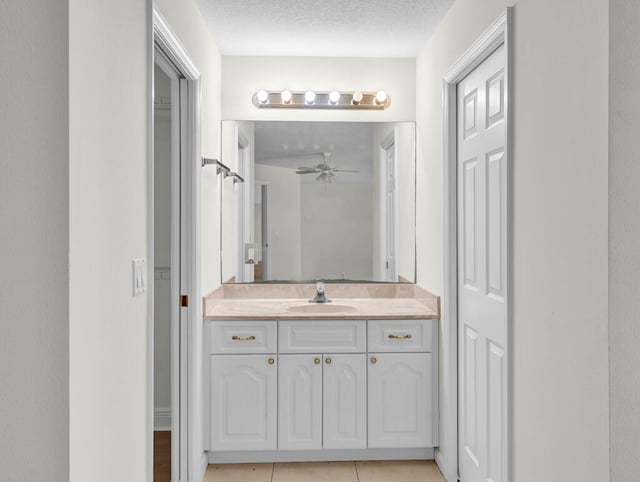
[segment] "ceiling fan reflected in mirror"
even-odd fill
[[[313,167],[300,167],[296,170],[296,174],[300,175],[311,174],[318,174],[315,181],[331,183],[336,176],[336,173],[343,172],[349,172],[356,173],[361,171],[356,170],[340,169],[329,164],[328,160],[332,153],[330,152],[323,152],[319,153],[308,154],[311,156],[320,155],[324,159],[320,163]]]

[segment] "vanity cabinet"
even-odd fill
[[[366,354],[279,354],[278,381],[278,448],[283,450],[367,448],[366,427],[367,420],[366,379]]]
[[[433,430],[433,362],[431,353],[369,353],[368,384],[369,415],[368,420],[368,446],[372,448],[413,447],[425,447],[434,445]]]
[[[323,449],[358,449],[367,447],[367,379],[366,354],[337,354],[324,356],[323,379]]]
[[[366,448],[366,320],[293,320],[278,322],[278,345],[282,362],[279,379],[279,439],[278,448],[297,450],[311,447],[329,449]]]
[[[437,446],[437,320],[303,320],[269,321],[212,321],[208,327],[208,339],[210,394],[210,448],[211,452],[252,453],[247,460],[279,460],[279,453],[286,460],[305,460],[305,451],[316,460],[323,460],[323,452],[334,458],[349,451],[363,458],[379,456],[373,449],[405,449],[406,456],[421,457],[424,452],[415,452]]]
[[[277,421],[276,417],[277,399],[277,364],[275,355],[212,355],[211,359],[210,376],[212,400],[211,423],[211,449],[223,451],[244,450],[273,450],[277,448]]]
[[[303,355],[280,355],[278,371],[278,448],[290,450],[322,449],[322,379],[323,375],[322,354],[305,354]]]

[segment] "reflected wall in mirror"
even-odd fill
[[[228,121],[222,123],[222,162],[245,179],[245,183],[233,183],[231,178],[222,179],[221,226],[221,282],[226,283],[240,282],[337,281],[415,282],[415,126],[413,122],[381,123],[331,122]]]

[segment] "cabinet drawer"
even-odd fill
[[[301,320],[299,321],[280,321],[278,337],[280,353],[357,353],[366,351],[366,320]]]
[[[255,353],[275,353],[277,350],[277,321],[237,321],[223,322],[213,321],[211,326],[210,333],[210,345],[212,354]]]
[[[368,350],[379,352],[433,352],[433,343],[437,341],[434,332],[436,325],[433,320],[373,320],[368,322]]]

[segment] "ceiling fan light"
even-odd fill
[[[329,100],[330,104],[334,105],[337,104],[340,98],[340,93],[336,91],[331,91],[329,94]]]

